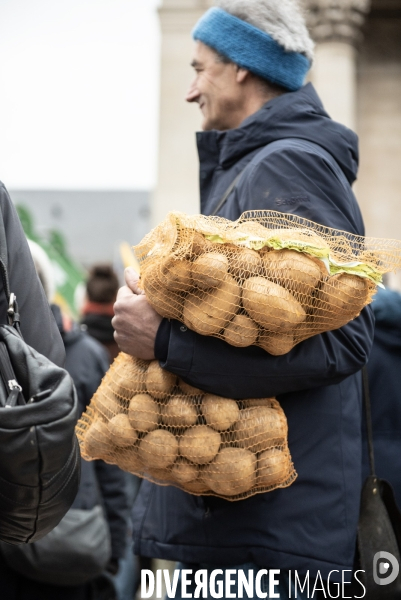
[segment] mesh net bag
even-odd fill
[[[274,355],[284,355],[300,342],[314,335],[339,328],[358,316],[363,307],[370,303],[384,273],[397,269],[401,264],[401,241],[362,237],[325,227],[297,216],[271,211],[252,211],[243,214],[236,223],[219,217],[190,216],[180,213],[171,213],[134,248],[141,267],[141,285],[150,303],[161,316],[178,320],[199,334],[218,337],[237,347],[257,345]]]
[[[145,361],[120,353],[103,379],[88,408],[79,421],[76,429],[83,457],[88,460],[100,459],[161,485],[173,485],[193,494],[212,495],[231,500],[243,499],[258,493],[289,486],[296,478],[287,443],[287,420],[279,403],[273,398],[236,401],[206,393],[192,387],[171,373],[161,369],[157,361]]]

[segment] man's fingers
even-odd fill
[[[140,279],[138,274],[133,267],[129,267],[127,268],[126,268],[124,273],[126,284],[134,293],[138,295],[141,295],[145,292],[139,288],[138,284]]]
[[[114,337],[121,351],[136,357],[148,360],[154,360],[154,348],[156,335],[162,318],[151,306],[147,300],[146,295],[136,295],[126,286],[120,290],[120,296],[114,306],[115,316],[113,317],[112,324],[115,330]]]

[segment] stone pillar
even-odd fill
[[[158,224],[170,210],[177,210],[191,214],[200,212],[199,201],[199,189],[198,164],[195,133],[200,128],[201,116],[197,105],[185,103],[185,96],[194,74],[190,66],[194,44],[191,37],[191,31],[196,22],[211,4],[211,0],[165,0],[159,11],[162,35],[161,52],[160,111],[159,136],[158,179],[151,203],[152,218],[152,226]]]
[[[307,21],[312,36],[316,43],[314,66],[311,73],[311,79],[321,97],[327,111],[332,118],[355,130],[356,126],[356,64],[357,48],[362,38],[362,27],[366,16],[370,8],[370,0],[307,0]]]

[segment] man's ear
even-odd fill
[[[236,79],[237,83],[242,83],[246,80],[249,75],[250,72],[247,69],[237,66],[237,70]]]

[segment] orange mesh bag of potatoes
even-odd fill
[[[395,270],[401,263],[401,245],[399,241],[360,237],[343,231],[331,229],[293,215],[270,211],[245,212],[236,223],[219,217],[190,216],[180,213],[171,213],[134,248],[141,267],[141,285],[150,303],[161,316],[178,320],[199,334],[218,337],[237,347],[257,345],[274,355],[284,355],[300,342],[314,335],[341,327],[359,315],[364,306],[370,303],[384,273]]]
[[[82,455],[87,460],[100,459],[117,465],[122,469],[162,485],[173,485],[193,494],[218,496],[230,500],[239,500],[255,494],[289,486],[296,477],[287,442],[287,423],[285,415],[278,402],[273,398],[236,401],[206,393],[192,387],[171,373],[161,369],[157,361],[142,361],[121,352],[107,373],[76,428]]]

